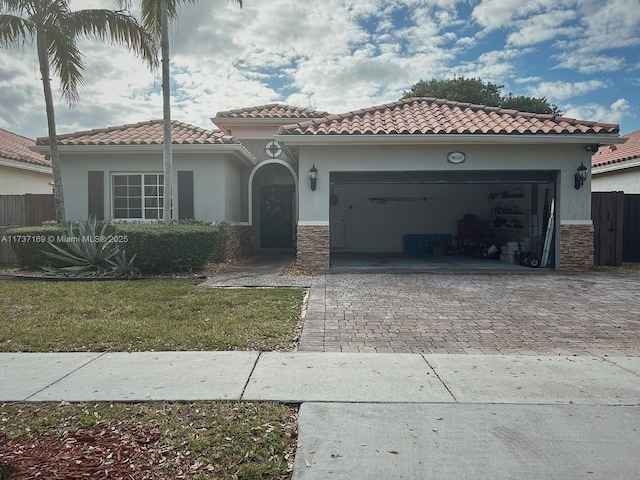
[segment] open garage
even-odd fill
[[[448,171],[434,172],[388,172],[336,172],[331,175],[330,212],[330,236],[332,265],[356,265],[366,259],[371,262],[372,254],[382,254],[375,260],[382,262],[392,257],[397,264],[398,253],[403,255],[405,265],[464,265],[481,258],[492,260],[487,266],[498,267],[506,264],[527,263],[526,254],[533,253],[541,260],[555,192],[555,171],[492,172],[489,176],[483,171],[455,172]],[[549,267],[554,265],[553,255],[549,255]]]

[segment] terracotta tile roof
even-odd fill
[[[51,167],[51,162],[45,159],[45,155],[31,151],[28,147],[36,145],[34,141],[28,138],[16,134],[0,128],[0,158],[3,158],[40,166]]]
[[[307,121],[292,125],[285,125],[280,129],[279,134],[288,135],[348,135],[445,134],[492,134],[509,135],[617,133],[619,129],[618,125],[578,120],[550,115],[519,112],[518,111],[431,98],[412,98],[337,115],[330,115],[320,120]]]
[[[284,118],[294,118],[298,119],[311,118],[321,118],[330,115],[328,112],[320,111],[274,103],[275,104],[269,104],[218,112],[213,120],[223,118],[246,119],[266,119],[271,118],[275,119]]]
[[[592,157],[591,162],[593,167],[597,167],[607,165],[625,162],[626,161],[640,158],[640,130],[635,131],[623,136],[622,138],[628,138],[627,142],[617,145],[601,146],[597,152]]]
[[[161,119],[138,123],[77,132],[58,136],[58,145],[159,145],[163,143],[163,123]],[[172,124],[172,144],[234,144],[238,143],[234,138],[217,130],[208,130],[174,120]],[[41,137],[36,140],[36,145],[49,145],[48,137]]]

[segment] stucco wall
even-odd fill
[[[241,167],[235,161],[227,158],[222,154],[198,153],[173,152],[174,175],[173,180],[174,202],[174,217],[176,217],[178,209],[176,172],[180,170],[194,171],[194,213],[197,220],[237,222],[241,220],[241,207],[239,178]],[[88,171],[105,171],[104,183],[104,194],[105,218],[111,218],[111,173],[132,173],[147,172],[162,173],[162,153],[107,153],[61,154],[61,167],[67,215],[68,219],[80,219],[88,217]]]
[[[640,194],[640,167],[618,170],[613,172],[601,173],[593,176],[591,182],[591,187],[592,191],[602,192],[613,191],[622,191],[628,194]]]
[[[20,195],[29,193],[32,194],[50,194],[53,192],[52,187],[49,183],[53,180],[52,174],[48,174],[24,169],[0,165],[0,195]]]

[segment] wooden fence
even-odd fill
[[[640,262],[640,194],[624,194],[623,235],[623,262]]]
[[[595,250],[594,265],[606,265],[619,266],[624,262],[640,262],[640,195],[632,194],[625,194],[621,192],[592,192],[592,217],[594,224],[594,244]]]
[[[56,220],[54,196],[51,194],[27,194],[25,195],[0,195],[0,264],[14,264],[15,260],[7,234],[8,229],[23,226],[36,226],[47,220]]]

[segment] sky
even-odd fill
[[[448,79],[455,76],[476,77],[504,86],[503,93],[541,97],[558,106],[566,117],[620,124],[621,135],[640,129],[640,9],[637,0],[244,0],[242,9],[233,1],[207,0],[181,7],[179,20],[171,27],[172,118],[206,128],[215,128],[210,119],[219,111],[278,102],[336,113],[396,101],[419,80]],[[151,71],[124,48],[82,39],[79,44],[87,63],[79,103],[72,109],[61,99],[57,81],[53,81],[58,134],[162,118],[160,70]],[[31,138],[48,135],[42,88],[34,46],[28,43],[20,48],[0,51],[0,127]],[[71,0],[71,8],[118,8],[114,0]]]

